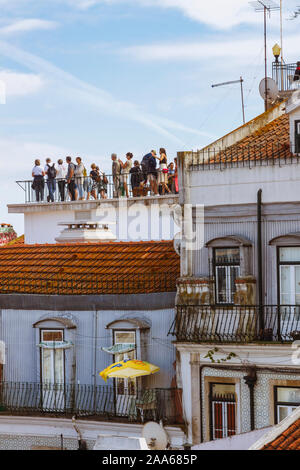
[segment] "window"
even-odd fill
[[[234,295],[236,291],[235,280],[240,274],[240,248],[214,248],[214,260],[215,278],[216,282],[215,286],[216,304],[234,304]]]
[[[279,279],[280,285],[279,289],[280,297],[280,305],[300,305],[300,247],[279,247]]]
[[[295,153],[300,153],[300,120],[296,120],[298,121],[295,121]]]
[[[116,385],[117,395],[125,395],[127,394],[132,395],[136,395],[136,379],[116,379]],[[136,331],[114,331],[114,344],[136,344]],[[129,352],[115,355],[115,362],[121,361],[125,359],[136,359],[136,350]]]
[[[276,386],[274,389],[275,405],[275,423],[278,423],[291,414],[300,404],[300,387],[280,387]]]
[[[41,330],[41,342],[44,343],[45,347],[41,348],[41,363],[42,367],[41,374],[41,379],[42,383],[49,383],[60,384],[64,383],[64,348],[55,348],[55,342],[60,342],[64,340],[63,330]]]
[[[236,434],[236,401],[235,384],[210,383],[210,436],[211,440],[214,440],[232,436]]]

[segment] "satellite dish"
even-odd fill
[[[143,426],[142,431],[142,436],[146,441],[149,449],[154,450],[165,450],[167,447],[169,441],[167,433],[161,425],[155,422],[148,422]]]
[[[273,102],[277,99],[279,92],[278,87],[275,81],[271,78],[267,77],[267,78],[261,80],[259,87],[259,92],[264,101],[267,98],[268,100]],[[267,97],[266,95],[266,88],[267,90]]]

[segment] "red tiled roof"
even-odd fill
[[[26,245],[18,244],[2,247],[0,251],[0,293],[55,294],[120,294],[162,292],[176,292],[176,280],[180,274],[180,260],[173,247],[173,242],[167,241],[149,242],[136,242],[85,244]]]
[[[217,153],[205,163],[211,163],[247,161],[262,160],[285,158],[291,158],[289,132],[289,117],[286,113],[277,118],[250,135],[231,146]]]
[[[284,431],[273,441],[265,445],[261,450],[300,450],[300,417],[290,426]]]

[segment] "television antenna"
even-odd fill
[[[271,11],[276,11],[280,10],[280,6],[276,4],[273,0],[256,0],[258,1],[253,1],[249,2],[255,10],[257,12],[263,12],[264,14],[264,40],[265,62],[265,111],[267,111],[268,107],[268,101],[267,78],[267,13],[271,14]]]
[[[216,84],[212,84],[212,88],[216,87],[229,85],[233,84],[240,83],[241,89],[241,94],[242,110],[243,120],[243,124],[245,124],[245,111],[244,100],[243,83],[244,81],[242,77],[241,76],[239,80],[230,81]]]

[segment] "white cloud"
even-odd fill
[[[45,83],[41,76],[36,74],[22,73],[18,73],[13,71],[7,70],[2,70],[0,73],[0,83],[5,83],[5,89],[6,97],[15,96],[23,96],[35,93],[40,91],[43,87]]]
[[[228,60],[234,60],[238,61],[240,65],[244,65],[248,63],[256,57],[258,52],[263,46],[262,40],[256,37],[252,39],[242,39],[237,36],[234,41],[220,40],[212,42],[202,41],[196,42],[158,43],[146,45],[141,45],[129,47],[121,49],[120,53],[140,61],[194,61],[198,62],[206,60],[206,63],[214,64],[215,60],[221,58],[228,63]],[[288,51],[290,56],[298,54],[299,48],[299,35],[291,35],[285,37],[285,47]],[[272,49],[268,48],[270,54]]]
[[[10,35],[38,30],[48,30],[55,29],[58,25],[58,23],[52,21],[37,19],[31,18],[33,19],[25,19],[16,21],[4,27],[0,28],[0,35]]]
[[[60,69],[49,62],[34,55],[17,48],[3,41],[0,41],[0,55],[4,55],[30,69],[40,75],[47,77],[47,80],[55,83],[56,87],[63,89],[66,97],[68,96],[73,100],[81,101],[89,105],[105,111],[106,113],[126,119],[130,119],[156,131],[160,134],[180,145],[184,145],[184,142],[176,135],[169,131],[170,129],[187,133],[191,133],[199,136],[208,135],[200,131],[184,126],[174,121],[166,119],[144,112],[134,103],[126,102],[117,99],[108,92],[87,83]]]

